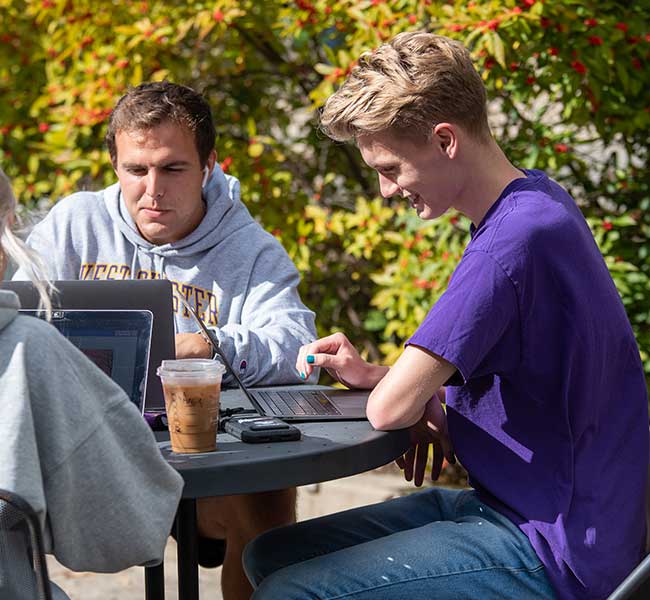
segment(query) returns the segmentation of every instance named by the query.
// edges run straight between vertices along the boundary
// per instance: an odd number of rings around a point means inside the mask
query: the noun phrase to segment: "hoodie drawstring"
[[[131,277],[132,279],[136,279],[136,274],[135,270],[137,265],[138,253],[138,245],[133,241],[129,239],[129,242],[133,245],[134,249],[132,261],[131,266]]]

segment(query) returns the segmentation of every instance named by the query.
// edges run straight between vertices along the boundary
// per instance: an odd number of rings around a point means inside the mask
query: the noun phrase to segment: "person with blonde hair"
[[[37,318],[19,315],[19,300],[13,292],[0,289],[0,439],[0,488],[19,495],[31,505],[40,520],[46,550],[70,569],[80,571],[114,572],[139,564],[155,564],[161,561],[183,486],[182,478],[163,459],[151,430],[125,392],[47,322]],[[48,291],[51,287],[44,278],[41,259],[12,232],[16,202],[8,179],[0,168],[0,280],[10,259],[27,273],[39,290],[42,308],[49,314],[51,307]],[[16,580],[17,565],[28,560],[27,551],[17,536],[4,555],[9,558],[0,562],[0,597],[21,600],[29,590],[22,580]]]
[[[456,41],[423,31],[398,34],[392,41],[363,56],[339,90],[327,102],[321,116],[322,127],[335,141],[355,140],[365,162],[377,171],[382,196],[402,195],[422,219],[435,219],[453,207],[471,219],[471,238],[442,296],[436,301],[392,368],[365,362],[344,334],[338,333],[301,347],[295,366],[307,374],[319,366],[350,387],[371,389],[366,415],[376,429],[411,428],[413,445],[399,461],[407,480],[423,481],[430,445],[433,449],[432,479],[438,478],[443,456],[452,461],[455,455],[468,471],[471,490],[435,489],[267,532],[246,547],[245,566],[257,598],[285,600],[311,598],[394,599],[604,599],[644,555],[644,517],[649,449],[647,394],[643,369],[633,332],[615,286],[584,217],[569,194],[542,171],[518,169],[507,158],[489,132],[485,89],[466,48]]]

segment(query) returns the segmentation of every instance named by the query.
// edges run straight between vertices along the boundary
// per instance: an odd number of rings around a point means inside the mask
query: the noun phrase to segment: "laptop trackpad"
[[[364,415],[367,402],[370,390],[344,390],[328,390],[324,393],[343,415],[351,414],[358,415]]]

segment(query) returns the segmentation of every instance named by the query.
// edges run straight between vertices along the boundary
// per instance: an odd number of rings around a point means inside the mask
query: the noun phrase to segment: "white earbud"
[[[205,186],[208,180],[210,174],[208,166],[206,165],[203,170],[204,174],[201,186],[203,188],[201,189],[205,188]]]

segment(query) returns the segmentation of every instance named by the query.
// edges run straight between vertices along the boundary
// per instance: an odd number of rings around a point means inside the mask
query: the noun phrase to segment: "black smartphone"
[[[298,428],[283,421],[275,417],[236,415],[225,420],[224,425],[224,430],[244,442],[251,443],[264,443],[280,441],[295,441],[301,439],[301,433]]]

